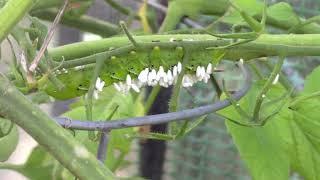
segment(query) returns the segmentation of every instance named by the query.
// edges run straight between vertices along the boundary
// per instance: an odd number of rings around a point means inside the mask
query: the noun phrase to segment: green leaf
[[[312,180],[316,180],[320,178],[320,156],[319,152],[315,147],[313,140],[308,137],[307,133],[294,121],[291,121],[291,126],[293,133],[292,132],[294,139],[294,152],[292,155],[292,164],[293,168],[301,174],[305,179]],[[295,120],[298,118],[296,116]]]
[[[294,110],[292,112],[294,121],[291,122],[292,133],[294,138],[294,149],[292,157],[292,165],[296,171],[300,173],[305,179],[319,179],[320,165],[320,116],[319,112],[320,104],[319,98],[314,97],[300,102],[294,106]],[[303,91],[300,96],[304,96],[315,92],[320,91],[320,86],[318,82],[318,78],[320,74],[320,67],[318,67],[306,78],[305,87]]]
[[[299,102],[299,103],[294,106],[294,110],[293,112],[295,121],[299,127],[308,138],[314,143],[319,142],[320,140],[320,130],[319,132],[320,124],[320,119],[319,121],[320,116],[319,112],[320,104],[320,99],[316,97],[312,98],[310,98]],[[317,67],[317,68],[313,70],[311,74],[307,76],[304,89],[300,95],[300,97],[303,96],[316,92],[320,91],[320,86],[318,82],[318,79],[320,75],[320,67]],[[319,146],[315,146],[319,151],[320,153],[320,149]]]
[[[293,143],[287,119],[291,116],[287,109],[283,109],[279,114],[267,122],[265,126],[261,127],[246,127],[238,125],[228,121],[226,121],[226,126],[234,141],[238,149],[243,160],[245,161],[253,179],[266,180],[274,179],[281,180],[287,180],[289,177],[289,167],[290,163],[288,149],[289,151],[289,145]],[[253,86],[245,97],[239,102],[240,106],[249,114],[252,115],[252,110],[254,106],[256,98],[264,82],[255,82]],[[271,88],[270,92],[266,94],[265,102],[267,102],[278,98],[286,92],[279,84]],[[220,113],[232,119],[243,122],[247,121],[249,120],[245,119],[234,110],[234,107],[228,107],[228,108],[221,110]],[[278,109],[281,102],[274,102],[269,107],[265,108],[261,111],[261,117],[265,117],[276,109]]]
[[[273,23],[285,25],[283,24],[297,24],[300,22],[299,18],[293,10],[291,6],[287,3],[283,2],[281,2],[269,7],[267,10],[268,20],[271,24]]]
[[[0,138],[0,162],[5,161],[7,160],[15,149],[18,143],[19,138],[19,134],[16,125],[14,125],[14,126],[11,130],[11,131],[8,135],[1,137]],[[7,132],[7,131],[10,126],[10,121],[0,118],[0,130],[3,131]]]
[[[136,98],[131,94],[124,95],[124,94],[116,92],[112,87],[106,87],[103,92],[99,94],[99,99],[94,102],[93,111],[93,120],[105,120],[110,114],[114,109],[117,104],[119,106],[112,119],[120,119],[137,116],[143,115],[144,110],[140,97]],[[130,150],[131,141],[132,141],[131,135],[135,133],[134,128],[125,128],[127,129],[112,130],[109,134],[109,139],[106,164],[109,168],[113,170],[120,165],[124,157]],[[78,102],[73,105],[73,109],[63,115],[73,119],[86,120],[85,109],[83,102]],[[92,153],[96,154],[98,145],[98,142],[89,140],[86,131],[77,131],[75,138],[84,143],[86,146]]]
[[[242,10],[247,12],[249,15],[253,16],[262,13],[263,3],[259,2],[261,1],[253,0],[236,0],[238,1],[234,1],[236,5],[242,9]],[[238,12],[233,9],[232,10],[232,11],[226,15],[225,16],[222,21],[226,23],[237,24],[241,22],[244,22],[239,12]]]
[[[320,73],[320,66],[319,66],[313,70],[306,78],[304,88],[303,93],[307,94],[308,93],[312,93],[318,91],[320,91],[320,85],[319,81]]]
[[[62,177],[62,173],[64,169],[60,164],[58,161],[57,161],[48,153],[41,147],[37,146],[38,147],[34,148],[26,163],[22,165],[2,165],[2,169],[8,169],[16,171],[20,173],[26,177],[33,180],[54,179],[63,179]],[[69,173],[69,175],[69,180],[71,177]]]

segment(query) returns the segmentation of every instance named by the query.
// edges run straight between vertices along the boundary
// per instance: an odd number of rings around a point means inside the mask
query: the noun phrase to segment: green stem
[[[155,86],[154,88],[153,86],[151,93],[149,95],[145,104],[145,113],[146,115],[149,111],[152,105],[160,91],[161,87],[159,86]]]
[[[288,91],[290,91],[295,88],[293,86],[292,84],[288,79],[284,73],[280,72],[279,75],[279,81],[284,88]],[[263,62],[263,66],[264,64],[268,69],[270,71],[272,70],[272,66],[270,62]],[[297,95],[298,92],[294,90],[290,95],[292,97],[298,96]]]
[[[19,92],[15,87],[11,85],[4,75],[0,74],[0,115],[11,120],[25,130],[29,134],[61,163],[65,167],[79,179],[114,179],[112,172],[96,160],[95,156],[88,151],[84,146],[73,138],[73,136],[62,128],[53,120],[40,109]]]
[[[256,65],[256,64],[253,63],[255,62],[250,62],[248,63],[251,68],[255,73],[257,75],[258,79],[264,79],[264,78],[260,71]]]
[[[178,6],[171,5],[176,3],[174,2],[176,1],[172,1],[169,6],[168,9],[167,14],[170,14],[170,16],[167,15],[164,20],[160,27],[159,32],[163,32],[170,31],[174,29],[176,29],[177,23],[178,25],[180,21],[184,14],[183,13]]]
[[[28,40],[25,33],[21,28],[17,27],[11,31],[11,34],[24,50],[27,54],[27,61],[29,62],[35,57],[36,53],[36,52],[35,48],[33,48],[31,43]],[[49,65],[45,62],[48,62],[43,60],[41,61],[40,62],[39,67],[41,70],[43,74],[48,73],[48,78],[58,89],[62,89],[64,88],[64,84],[55,76],[54,76],[51,74]],[[42,58],[44,58],[43,56]]]
[[[110,167],[110,170],[114,172],[114,171],[118,169],[119,165],[120,166],[124,159],[126,155],[126,153],[120,152],[120,154],[114,163],[113,166]]]
[[[119,28],[115,25],[108,22],[97,19],[86,15],[83,15],[79,18],[66,15],[61,19],[61,23],[64,25],[76,28],[83,31],[88,32],[99,35],[103,37],[107,37],[118,34],[119,30]],[[48,10],[43,10],[34,12],[31,14],[41,19],[49,21],[53,21],[57,13],[57,11],[50,9]]]
[[[303,27],[312,23],[319,22],[320,20],[320,16],[315,16],[313,17],[312,17],[308,19],[303,22],[298,24],[299,25],[294,26],[288,30],[288,33],[296,32]]]
[[[264,85],[257,97],[253,113],[253,121],[258,122],[259,122],[260,118],[259,115],[261,106],[265,97],[267,93],[270,89],[274,80],[281,70],[281,68],[285,59],[285,57],[279,57],[279,59],[272,72],[269,77],[267,81]]]
[[[170,99],[169,106],[169,112],[173,112],[177,111],[178,107],[179,96],[182,83],[183,77],[185,73],[186,70],[186,66],[190,57],[190,55],[188,49],[184,49],[184,55],[182,64],[182,68],[181,72],[178,76],[177,82],[174,86],[172,94]],[[188,122],[187,120],[186,122]]]
[[[86,99],[85,97],[86,105],[86,116],[87,120],[92,121],[93,119],[93,95],[95,90],[96,82],[102,69],[104,64],[103,57],[104,56],[98,55],[96,57],[96,62],[92,78],[91,79],[89,89],[87,95]],[[93,140],[96,139],[95,132],[93,131],[88,131],[88,135],[89,139]]]
[[[14,170],[18,170],[23,166],[19,165],[7,163],[4,163],[0,162],[0,169],[5,169]]]
[[[129,16],[129,15],[133,14],[133,10],[130,9],[125,7],[113,0],[103,0],[107,3],[112,7],[121,13]],[[139,19],[139,16],[138,15],[134,15],[135,20],[136,19]]]
[[[320,34],[288,35],[269,35],[265,34],[253,41],[226,49],[225,59],[234,60],[238,60],[241,58],[249,60],[254,58],[270,56],[278,56],[284,53],[289,57],[292,56],[320,56]],[[230,40],[219,40],[213,36],[200,34],[184,34],[180,35],[155,35],[135,36],[136,41],[142,49],[147,50],[157,46],[164,49],[173,48],[180,46],[189,46],[190,51],[204,51],[208,47],[222,46],[230,44]],[[130,45],[130,41],[125,37],[115,37],[111,38],[93,41],[81,42],[50,49],[48,54],[55,60],[61,60],[63,56],[67,60],[78,58],[91,55],[98,53],[103,52],[112,47],[117,48]],[[173,38],[180,41],[171,42],[169,41]],[[191,37],[194,41],[182,41],[185,39],[190,39]],[[151,42],[154,40],[157,40],[161,42]]]
[[[175,29],[175,28],[180,21],[182,16],[183,17],[185,16],[194,17],[197,15],[202,14],[217,16],[223,16],[229,8],[229,0],[216,0],[212,1],[208,0],[200,0],[196,1],[192,0],[182,0],[178,1],[170,1],[166,17],[163,24],[161,26],[162,31]],[[295,19],[291,21],[286,21],[284,23],[282,18],[267,16],[266,20],[266,24],[278,28],[285,30],[288,30],[293,27],[299,24],[299,20]],[[296,33],[315,34],[320,33],[320,28],[319,24],[313,23],[304,26],[298,29]],[[259,21],[262,19],[262,15],[258,15],[253,18]],[[262,8],[263,3],[259,3],[256,8]]]
[[[9,0],[5,5],[4,7],[0,9],[0,25],[1,23],[0,30],[0,42],[7,36],[10,31],[22,18],[30,9],[32,6],[36,1],[34,0]]]

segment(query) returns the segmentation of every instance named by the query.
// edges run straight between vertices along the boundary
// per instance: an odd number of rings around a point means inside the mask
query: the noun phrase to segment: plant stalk
[[[0,115],[11,120],[22,128],[28,133],[41,145],[50,153],[65,167],[75,176],[80,179],[114,179],[113,173],[97,160],[94,155],[89,152],[85,147],[85,146],[75,140],[73,136],[63,129],[53,120],[16,89],[3,74],[0,74]]]

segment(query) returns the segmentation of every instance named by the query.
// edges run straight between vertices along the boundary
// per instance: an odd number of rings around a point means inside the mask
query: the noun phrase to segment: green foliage
[[[245,162],[254,179],[288,179],[290,170],[294,170],[298,172],[307,179],[318,179],[320,151],[319,141],[320,135],[319,130],[320,126],[319,117],[319,99],[314,98],[302,101],[293,108],[288,108],[291,103],[287,103],[287,108],[283,108],[280,112],[263,127],[243,127],[228,121],[226,123],[227,127],[233,138],[240,152],[241,156]],[[252,111],[258,90],[261,88],[261,83],[256,82],[250,91],[238,104],[248,112]],[[300,96],[303,96],[308,93],[319,91],[320,87],[315,83],[320,74],[320,68],[316,68],[310,76],[308,76],[305,89]],[[265,96],[270,100],[274,99],[286,92],[281,86],[277,85],[272,87],[270,92]],[[238,121],[242,121],[243,117],[235,112],[232,106],[220,111],[220,113]],[[260,112],[266,114],[276,107],[278,103],[274,103],[268,108]]]
[[[289,173],[289,159],[286,144],[283,136],[286,137],[290,132],[288,128],[288,122],[282,118],[283,114],[279,115],[267,122],[265,126],[261,127],[245,127],[237,125],[232,122],[226,121],[226,124],[229,132],[232,136],[239,151],[241,156],[246,163],[250,172],[254,179],[265,180],[274,178],[275,179],[283,180],[288,179]],[[249,92],[239,103],[242,108],[250,114],[253,112],[253,107],[255,106],[256,98],[260,89],[263,87],[264,82],[255,82]],[[220,111],[220,113],[234,120],[245,123],[247,121],[243,117],[234,110],[234,107],[229,107]],[[266,100],[267,102],[275,99],[282,95],[285,91],[281,86],[277,85],[272,87],[266,95]],[[269,107],[261,110],[262,117],[265,116],[274,110],[280,102],[273,104]]]
[[[8,169],[16,171],[20,173],[26,177],[33,180],[52,179],[62,179],[63,175],[63,171],[65,171],[65,170],[60,164],[57,160],[56,160],[47,152],[41,147],[37,146],[32,152],[28,159],[26,163],[21,165],[15,165],[5,164],[1,166],[1,169]],[[69,172],[69,178],[73,178],[71,177]]]
[[[140,98],[130,94],[126,95],[121,94],[116,92],[113,88],[109,87],[104,89],[104,91],[100,95],[98,100],[94,101],[93,108],[93,121],[101,120],[105,120],[110,114],[114,110],[115,106],[119,106],[112,119],[122,119],[127,117],[131,117],[143,115],[144,111]],[[132,140],[132,136],[137,132],[132,128],[125,129],[113,130],[109,133],[109,139],[106,165],[113,171],[117,169],[123,163],[125,155],[129,152]],[[72,105],[72,109],[64,115],[70,118],[75,119],[82,120],[86,120],[85,108],[84,103],[81,101]],[[97,151],[98,142],[96,141],[89,140],[86,132],[82,131],[75,131],[75,138],[84,144],[94,155]]]
[[[320,126],[319,113],[320,102],[318,96],[310,99],[306,99],[305,101],[301,101],[296,105],[292,111],[293,120],[290,124],[292,135],[294,138],[294,143],[291,148],[294,150],[293,155],[293,159],[294,163],[293,166],[301,175],[307,179],[319,179],[320,177],[318,172],[320,171],[320,135],[319,130]],[[309,94],[320,90],[320,86],[318,84],[318,78],[320,74],[320,69],[318,66],[306,79],[305,88],[300,96],[304,96],[305,94]]]
[[[268,19],[271,21],[275,21],[279,23],[280,24],[286,24],[289,22],[291,22],[293,24],[297,24],[300,20],[292,8],[289,4],[284,2],[280,2],[269,7],[267,12],[268,14]]]

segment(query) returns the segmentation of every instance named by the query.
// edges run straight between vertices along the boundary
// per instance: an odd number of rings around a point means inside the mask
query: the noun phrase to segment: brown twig
[[[34,59],[29,68],[29,71],[34,72],[38,65],[41,59],[41,58],[45,52],[53,36],[58,23],[59,23],[64,13],[69,2],[69,0],[64,0],[64,2],[63,6],[59,9],[58,13],[53,22],[52,25],[49,30],[47,36],[46,36],[39,52]]]

